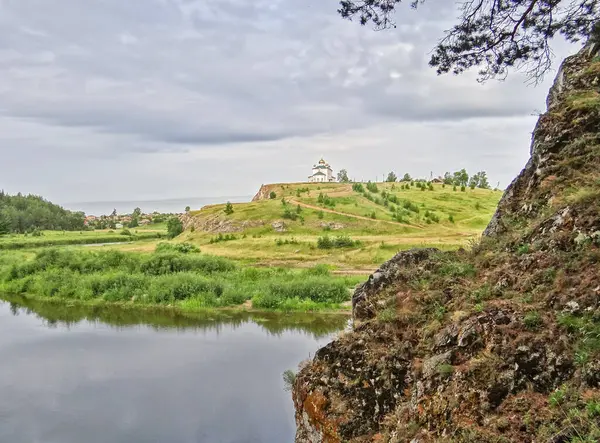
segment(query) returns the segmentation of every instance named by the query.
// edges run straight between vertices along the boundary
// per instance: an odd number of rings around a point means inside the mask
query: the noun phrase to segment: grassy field
[[[129,230],[113,230],[77,231],[41,231],[39,235],[35,236],[30,234],[15,234],[0,236],[0,249],[16,249],[33,248],[49,246],[84,245],[94,245],[108,243],[141,242],[157,239],[166,236],[166,230],[165,226],[159,225],[136,228]]]
[[[186,231],[176,240],[194,243],[207,253],[225,257],[260,266],[274,265],[304,267],[320,263],[332,265],[341,271],[363,273],[372,270],[400,250],[416,247],[434,246],[443,250],[458,249],[479,236],[491,218],[501,195],[500,191],[480,189],[453,190],[452,186],[433,185],[433,190],[422,190],[413,185],[403,190],[405,183],[377,183],[377,192],[367,191],[364,183],[362,192],[355,191],[351,184],[330,183],[326,184],[311,184],[301,183],[268,185],[264,194],[267,198],[248,203],[233,204],[234,212],[228,215],[224,212],[225,204],[208,206],[192,213],[193,218]],[[352,246],[324,249],[318,247],[319,237],[334,239],[339,236],[348,237],[357,243]],[[152,245],[135,245],[119,245],[118,249],[143,251],[152,249]],[[285,232],[278,232],[272,225],[284,222]],[[271,191],[277,195],[273,200],[267,197]]]

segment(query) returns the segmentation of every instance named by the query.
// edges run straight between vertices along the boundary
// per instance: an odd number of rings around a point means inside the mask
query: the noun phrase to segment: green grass
[[[38,298],[85,302],[98,301],[109,303],[126,303],[143,306],[176,306],[184,311],[195,311],[204,309],[238,306],[251,301],[254,309],[293,311],[314,311],[328,309],[338,309],[350,299],[351,290],[364,276],[340,277],[330,275],[327,268],[319,266],[303,270],[276,268],[265,269],[242,267],[225,258],[210,256],[194,252],[186,247],[186,252],[170,250],[148,254],[122,252],[113,250],[89,251],[76,248],[52,248],[39,250],[36,254],[14,251],[0,252],[0,293],[15,294],[30,294]]]
[[[134,241],[156,239],[166,236],[166,231],[156,230],[139,230],[135,228],[128,231],[132,235],[122,235],[124,231],[120,230],[77,231],[73,232],[69,231],[42,231],[40,236],[36,236],[24,234],[16,234],[0,236],[0,250],[7,249],[16,249],[35,248],[53,246],[79,245],[129,242]]]
[[[227,216],[223,211],[225,204],[213,205],[192,213],[199,224],[213,219],[234,226],[235,241],[209,243],[219,233],[187,230],[176,240],[194,243],[205,252],[252,264],[303,267],[316,263],[325,263],[343,270],[372,270],[399,251],[417,247],[438,247],[443,250],[451,250],[467,246],[469,241],[478,237],[491,218],[502,192],[483,189],[467,189],[463,192],[454,192],[451,186],[433,185],[433,190],[422,191],[415,186],[404,190],[399,183],[377,183],[377,193],[366,191],[366,184],[360,186],[338,183],[316,184],[270,184],[268,188],[277,194],[277,199],[265,199],[248,203],[233,204],[234,212]],[[331,238],[343,236],[357,242],[352,246],[342,248],[318,248],[318,241],[326,232]],[[276,221],[285,223],[285,232],[276,232],[271,225]],[[294,220],[284,216],[286,210],[299,216]],[[301,204],[301,212],[297,213],[297,204]],[[387,247],[380,248],[382,241]],[[293,237],[293,242],[284,242]]]

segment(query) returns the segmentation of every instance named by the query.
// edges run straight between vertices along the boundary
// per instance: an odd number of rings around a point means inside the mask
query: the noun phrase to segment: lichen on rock
[[[298,373],[293,393],[298,428],[297,443],[352,442],[583,442],[600,441],[600,63],[598,44],[588,44],[578,53],[564,61],[549,95],[547,112],[540,116],[533,134],[530,161],[506,191],[480,243],[468,251],[449,253],[432,249],[404,251],[385,263],[353,295],[354,328],[317,352],[313,360]]]

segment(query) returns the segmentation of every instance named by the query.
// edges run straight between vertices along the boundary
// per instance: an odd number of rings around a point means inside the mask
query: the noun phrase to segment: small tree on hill
[[[469,186],[471,189],[475,189],[475,188],[478,184],[479,178],[478,174],[476,174],[472,176],[469,181]]]
[[[185,208],[185,212],[188,213],[189,213],[191,209],[190,206],[186,206]]]
[[[479,172],[478,173],[479,177],[477,187],[480,188],[484,189],[488,189],[491,187],[488,181],[487,175],[485,171],[481,171]]]
[[[228,201],[224,209],[224,213],[227,215],[230,215],[235,212],[234,211],[233,205]]]
[[[277,193],[276,195],[275,191],[271,191],[269,195],[270,200],[271,199],[276,199],[277,197]]]
[[[466,170],[464,168],[459,171],[455,172],[453,176],[454,178],[454,183],[458,186],[467,186],[469,180],[469,176]]]
[[[405,173],[401,181],[405,182],[409,182],[413,180],[412,179],[410,175],[411,174]]]
[[[182,233],[183,231],[183,224],[179,218],[175,217],[172,217],[168,220],[167,225],[167,229],[168,237],[171,239],[176,237]]]
[[[397,177],[395,173],[392,171],[387,175],[386,182],[395,182],[397,181]]]
[[[351,182],[350,181],[347,171],[346,169],[342,169],[338,172],[337,177],[338,182],[345,183]]]
[[[140,208],[138,207],[136,207],[133,212],[132,215],[134,217],[140,218],[142,212]]]
[[[449,172],[447,172],[444,174],[443,183],[447,185],[451,185],[454,183],[454,179],[452,174]]]

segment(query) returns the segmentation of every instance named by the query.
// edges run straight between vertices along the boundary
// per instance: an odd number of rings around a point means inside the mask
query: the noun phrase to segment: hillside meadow
[[[370,192],[363,183],[361,192],[356,185],[337,183],[313,184],[279,184],[264,186],[254,202],[231,204],[233,213],[225,214],[226,204],[214,205],[191,212],[186,223],[187,230],[177,239],[198,245],[204,252],[262,266],[277,265],[299,267],[311,266],[316,263],[331,265],[341,272],[369,272],[399,251],[416,247],[436,247],[442,250],[451,250],[466,246],[479,236],[491,218],[501,196],[501,191],[485,189],[456,189],[436,183],[422,191],[414,181],[412,186],[408,183],[377,183],[369,186],[377,192]],[[341,247],[320,247],[319,240],[325,237],[333,241],[343,238]],[[123,250],[144,250],[144,246],[124,245]]]

